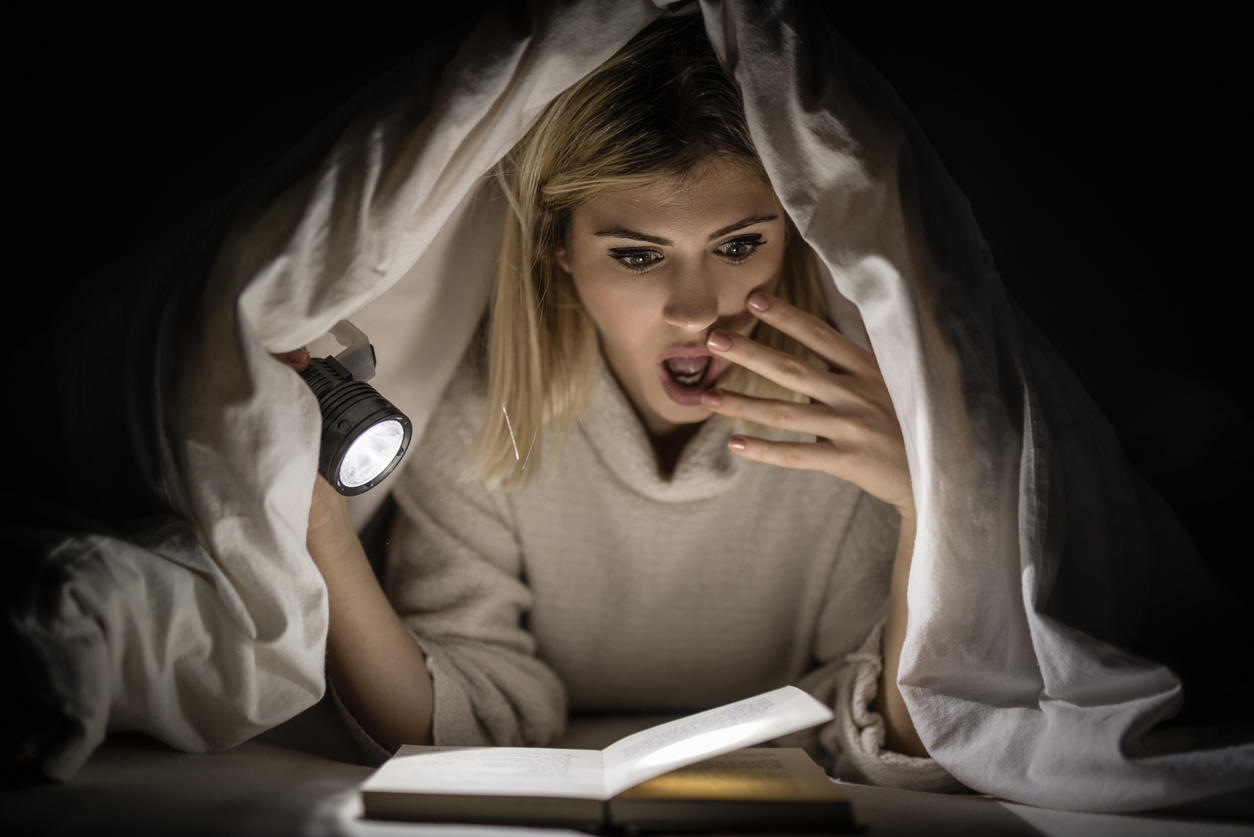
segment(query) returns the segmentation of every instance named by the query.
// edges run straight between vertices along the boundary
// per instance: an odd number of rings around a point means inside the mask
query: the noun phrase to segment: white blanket
[[[712,43],[742,87],[751,132],[780,200],[827,270],[832,317],[847,334],[865,335],[880,361],[905,437],[920,522],[909,586],[909,627],[898,677],[922,741],[943,767],[970,787],[1017,801],[1065,808],[1124,811],[1176,802],[1254,784],[1254,745],[1156,729],[1181,706],[1181,683],[1171,670],[1140,655],[1187,631],[1184,603],[1220,601],[1173,517],[1127,468],[1111,430],[1065,366],[1006,296],[967,203],[886,81],[841,41],[810,4],[701,1],[684,10],[703,14]],[[45,596],[14,617],[32,648],[57,672],[54,689],[80,724],[40,753],[46,772],[70,776],[109,729],[139,729],[189,751],[229,747],[299,712],[322,695],[326,605],[322,580],[303,547],[319,438],[317,406],[304,382],[268,355],[307,344],[340,318],[351,318],[372,337],[381,363],[377,384],[421,429],[466,345],[488,295],[503,206],[485,173],[516,142],[552,98],[594,68],[666,8],[666,2],[589,0],[487,14],[451,58],[434,51],[377,87],[315,166],[260,185],[220,241],[191,258],[202,270],[166,296],[150,324],[178,361],[158,362],[136,390],[155,405],[144,473],[172,513],[124,535],[78,535],[43,549]],[[354,510],[364,520],[386,488],[365,495]],[[163,264],[173,288],[178,259]]]

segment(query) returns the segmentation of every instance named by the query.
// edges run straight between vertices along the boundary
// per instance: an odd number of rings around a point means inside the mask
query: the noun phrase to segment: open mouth
[[[699,406],[701,393],[713,385],[718,371],[718,364],[715,358],[708,354],[695,354],[667,357],[661,361],[660,368],[663,387],[670,398],[677,403],[686,406]]]
[[[686,387],[695,387],[704,379],[713,358],[708,357],[674,358],[667,359],[663,364],[673,380],[681,386]]]

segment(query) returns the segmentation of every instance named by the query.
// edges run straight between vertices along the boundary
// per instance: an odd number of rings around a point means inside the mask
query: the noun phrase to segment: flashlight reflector
[[[355,488],[372,481],[392,462],[404,441],[404,428],[397,419],[388,419],[368,428],[352,442],[340,466],[340,481],[346,487]]]

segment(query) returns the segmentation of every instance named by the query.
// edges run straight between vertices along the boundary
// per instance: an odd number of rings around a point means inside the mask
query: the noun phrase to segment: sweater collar
[[[732,490],[744,476],[746,462],[730,453],[727,447],[727,437],[731,434],[730,423],[718,415],[706,420],[683,448],[673,473],[668,476],[659,474],[657,457],[642,421],[598,351],[596,371],[584,408],[580,411],[579,432],[607,469],[628,488],[650,499],[663,502],[685,502],[707,499]]]

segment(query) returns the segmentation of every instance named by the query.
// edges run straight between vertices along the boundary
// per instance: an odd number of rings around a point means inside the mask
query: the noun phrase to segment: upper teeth
[[[672,377],[682,386],[693,386],[701,382],[707,373],[710,357],[702,358],[674,358],[667,361],[666,366]]]

